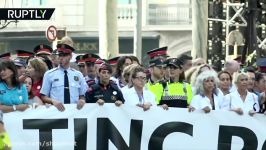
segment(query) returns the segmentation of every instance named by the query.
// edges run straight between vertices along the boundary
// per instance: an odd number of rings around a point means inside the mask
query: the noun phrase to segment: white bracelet
[[[13,110],[16,111],[17,109],[16,110],[16,105],[13,105]]]

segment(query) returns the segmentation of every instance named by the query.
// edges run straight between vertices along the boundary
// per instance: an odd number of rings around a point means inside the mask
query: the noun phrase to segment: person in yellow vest
[[[156,58],[149,61],[149,70],[151,74],[149,80],[148,78],[148,82],[146,84],[146,88],[148,88],[156,97],[156,102],[158,105],[160,101],[163,93],[163,89],[162,80],[164,76],[164,69],[163,71],[164,60],[160,58]]]
[[[11,143],[10,138],[6,131],[4,127],[3,118],[3,114],[1,110],[0,112],[0,150],[11,150]]]
[[[159,103],[161,105],[165,104],[169,107],[176,107],[187,108],[191,101],[193,96],[192,88],[190,84],[185,82],[185,77],[184,72],[182,69],[182,61],[176,58],[172,58],[173,59],[170,59],[168,65],[167,63],[167,67],[169,67],[170,81],[165,82],[167,83],[162,83],[163,87],[163,92],[162,97]]]

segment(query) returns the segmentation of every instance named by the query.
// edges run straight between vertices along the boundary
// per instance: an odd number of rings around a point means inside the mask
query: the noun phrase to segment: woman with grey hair
[[[212,110],[219,110],[220,108],[220,104],[223,98],[217,93],[219,92],[217,89],[219,80],[218,79],[217,74],[215,71],[211,70],[206,70],[199,74],[200,75],[196,78],[195,87],[195,95],[193,98],[190,106],[189,109],[190,112],[195,110],[196,109],[202,109],[205,113],[209,113]]]
[[[238,73],[236,73],[233,79],[235,84],[237,88],[237,90],[228,94],[224,97],[222,108],[222,109],[229,110],[233,111],[240,115],[244,114],[242,113],[247,113],[252,116],[257,112],[259,112],[259,107],[258,98],[255,94],[248,91],[247,88],[248,80],[248,76],[246,73],[242,72]]]

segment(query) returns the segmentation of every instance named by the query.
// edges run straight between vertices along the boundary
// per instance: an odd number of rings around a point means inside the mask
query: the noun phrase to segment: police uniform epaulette
[[[76,69],[72,68],[70,68],[70,70],[74,71],[78,71]]]
[[[100,85],[96,84],[93,85],[92,84],[88,90],[88,92],[91,92],[96,91],[100,89]]]
[[[91,80],[86,81],[89,86],[91,86],[95,84],[96,84],[95,80],[93,79]]]
[[[50,73],[55,71],[59,69],[58,67],[51,69],[46,72],[49,73]]]

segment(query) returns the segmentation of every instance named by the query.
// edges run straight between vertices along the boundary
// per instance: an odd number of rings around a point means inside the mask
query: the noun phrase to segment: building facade
[[[5,8],[55,8],[55,11],[51,19],[46,21],[29,21],[27,20],[16,23],[11,23],[5,28],[0,30],[0,52],[11,51],[17,49],[33,50],[34,46],[41,43],[53,45],[45,38],[45,32],[49,25],[53,25],[62,31],[61,34],[65,34],[71,37],[75,43],[75,48],[77,49],[77,53],[86,53],[84,52],[99,53],[99,48],[98,19],[102,13],[99,9],[99,5],[101,4],[101,0],[66,0],[62,1],[46,0],[18,0],[14,4],[12,0],[0,1],[0,7]],[[192,40],[191,36],[192,30],[191,0],[142,0],[142,50],[143,56],[142,60],[147,60],[145,54],[148,50],[162,46],[168,46],[170,56],[175,57],[179,54],[190,51],[192,47]],[[119,42],[119,55],[133,54],[133,44],[134,26],[136,17],[136,0],[117,0],[117,15]]]

